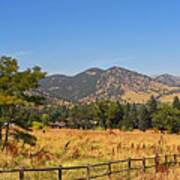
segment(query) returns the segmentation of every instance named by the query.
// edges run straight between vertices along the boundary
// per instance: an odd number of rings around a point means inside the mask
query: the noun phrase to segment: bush
[[[128,129],[127,130],[126,126],[122,126],[121,131],[126,132]]]
[[[133,127],[130,127],[129,126],[128,131],[132,132],[134,129]]]
[[[155,133],[159,133],[159,129],[156,127],[155,126],[154,131]]]
[[[98,126],[93,130],[103,130],[105,129],[100,126]]]
[[[34,130],[38,130],[43,128],[43,124],[39,122],[35,121],[32,123],[32,126]]]
[[[172,132],[172,128],[169,124],[167,127],[168,134],[172,134],[173,130]]]

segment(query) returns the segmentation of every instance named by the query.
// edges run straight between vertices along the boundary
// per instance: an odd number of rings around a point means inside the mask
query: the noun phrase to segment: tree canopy
[[[27,111],[23,108],[28,108],[28,106],[34,104],[34,105],[42,103],[43,98],[39,96],[33,94],[30,90],[34,89],[39,87],[39,80],[45,77],[46,73],[45,72],[41,72],[41,68],[36,66],[31,69],[32,68],[29,68],[24,71],[20,71],[19,68],[17,60],[11,57],[2,56],[1,58],[0,56],[0,135],[1,145],[2,143],[2,129],[5,128],[5,136],[3,148],[5,146],[8,140],[9,133],[15,137],[18,137],[18,135],[27,140],[27,136],[30,137],[29,135],[25,136],[27,134],[24,132],[16,129],[16,131],[14,128],[14,132],[10,133],[10,127],[11,125],[15,125],[19,127],[23,130],[30,130],[28,123],[28,117],[23,115],[24,113],[21,111]],[[23,132],[24,136],[21,136]],[[33,139],[34,141],[34,138],[30,138],[28,139]]]

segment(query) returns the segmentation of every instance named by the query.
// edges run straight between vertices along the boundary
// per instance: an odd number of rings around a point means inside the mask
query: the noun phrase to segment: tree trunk
[[[9,135],[9,121],[6,126],[5,137],[4,143],[2,149],[3,152],[7,144]]]
[[[1,122],[0,124],[0,144],[2,144],[2,126],[3,126]]]

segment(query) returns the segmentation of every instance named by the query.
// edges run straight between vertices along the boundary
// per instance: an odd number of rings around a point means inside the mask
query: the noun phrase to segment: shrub
[[[126,126],[122,126],[121,131],[126,132],[127,130]]]
[[[35,121],[32,123],[32,125],[34,130],[38,130],[43,128],[43,124],[39,122]]]
[[[156,127],[155,126],[154,131],[155,133],[159,133],[159,129]]]

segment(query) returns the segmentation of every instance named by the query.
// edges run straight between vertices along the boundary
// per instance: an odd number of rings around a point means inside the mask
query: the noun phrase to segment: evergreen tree
[[[120,121],[122,121],[123,115],[123,110],[119,102],[115,103],[109,103],[109,105],[107,113],[106,126],[109,128],[117,128]]]
[[[139,110],[139,121],[138,126],[140,130],[145,130],[149,128],[150,126],[150,119],[148,111],[145,105],[141,105],[140,109]]]
[[[2,150],[3,149],[4,149],[8,141],[8,138],[9,134],[13,134],[14,137],[18,137],[18,136],[25,139],[32,139],[29,134],[23,132],[18,129],[14,129],[14,131],[10,133],[10,125],[13,124],[20,127],[22,129],[26,130],[30,130],[28,127],[28,123],[25,123],[23,114],[22,112],[22,117],[16,112],[18,112],[20,107],[21,107],[25,104],[26,105],[38,104],[42,103],[42,97],[36,96],[31,93],[27,92],[38,87],[39,83],[39,80],[44,77],[47,73],[42,73],[40,68],[39,67],[35,67],[31,69],[29,67],[27,70],[23,71],[19,71],[19,67],[17,63],[17,60],[10,57],[8,57],[2,56],[4,57],[0,57],[0,110],[1,114],[0,121],[0,138],[2,138],[2,133],[2,129],[5,129],[5,136]]]
[[[172,106],[174,107],[172,108],[175,108],[179,110],[180,110],[180,101],[178,97],[176,96],[175,95]]]
[[[70,112],[70,120],[71,118],[70,126],[73,128],[79,128],[77,129],[81,128],[84,129],[91,128],[92,126],[92,120],[93,118],[91,113],[92,111],[92,106],[90,105],[84,104],[80,104],[82,105],[77,105],[72,108]]]
[[[153,114],[157,112],[157,102],[154,96],[152,95],[147,103],[147,109],[149,113],[150,122],[149,123],[149,128],[152,128],[152,122]]]
[[[172,106],[165,104],[161,104],[163,105],[159,106],[158,111],[155,115],[154,113],[153,119],[153,123],[154,127],[156,127],[161,130],[168,130],[175,133],[179,132],[180,126],[180,112],[177,108],[173,108]]]
[[[131,107],[129,114],[131,121],[133,124],[133,128],[138,128],[138,113],[136,107],[136,106],[134,103]]]
[[[133,121],[130,115],[131,107],[131,106],[128,102],[124,107],[124,114],[122,123],[121,128],[123,126],[127,128],[133,128]]]
[[[41,120],[43,125],[47,125],[48,121],[49,123],[50,117],[48,114],[44,113],[43,113],[41,117]]]
[[[96,102],[94,112],[95,110],[94,116],[94,120],[98,122],[98,126],[99,124],[102,128],[107,129],[107,124],[109,123],[106,123],[107,118],[108,120],[107,114],[109,106],[108,103],[109,105],[110,101],[104,100],[100,100]],[[109,124],[110,126],[110,121]]]

